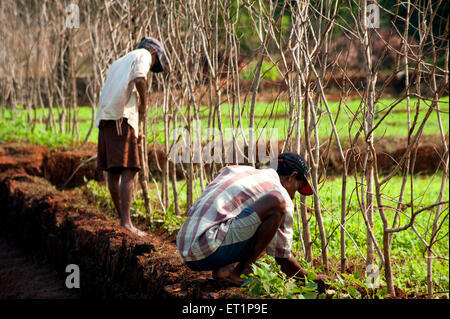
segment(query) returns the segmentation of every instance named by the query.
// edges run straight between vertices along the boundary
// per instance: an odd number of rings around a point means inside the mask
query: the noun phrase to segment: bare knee
[[[133,182],[136,175],[137,171],[129,169],[125,169],[122,173],[122,183],[128,184]]]
[[[119,186],[120,174],[119,174],[108,172],[108,188],[111,193],[118,193],[119,191]]]

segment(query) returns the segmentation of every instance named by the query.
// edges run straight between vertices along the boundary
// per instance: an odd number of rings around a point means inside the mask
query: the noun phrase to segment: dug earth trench
[[[20,248],[13,242],[9,241],[0,236],[0,299],[72,299],[79,298],[78,289],[68,289],[65,285],[65,281],[53,270],[49,266],[45,260],[40,260],[33,255],[24,254]]]
[[[175,238],[163,232],[150,233],[145,237],[139,238],[118,225],[117,220],[109,218],[90,204],[79,188],[60,190],[43,177],[45,168],[42,164],[51,153],[47,148],[15,144],[0,146],[0,199],[2,206],[0,213],[0,236],[17,245],[25,255],[36,256],[44,258],[63,283],[67,275],[65,271],[67,264],[77,264],[80,270],[80,283],[79,296],[91,298],[238,298],[248,298],[239,288],[209,280],[210,272],[194,272],[184,266],[176,251]],[[16,292],[11,287],[9,297],[18,298],[39,298],[39,296]],[[9,259],[0,257],[0,270]],[[15,277],[9,272],[10,279]]]

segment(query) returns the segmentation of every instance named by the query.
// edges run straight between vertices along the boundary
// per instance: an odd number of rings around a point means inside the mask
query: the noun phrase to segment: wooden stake
[[[144,136],[141,141],[139,147],[139,156],[141,164],[141,169],[139,172],[139,181],[141,186],[142,192],[144,199],[144,203],[147,215],[150,217],[150,221],[153,222],[153,216],[151,207],[149,194],[148,187],[148,165],[146,153],[147,147],[146,139],[147,131],[147,113],[145,112],[142,120],[140,117],[139,126],[139,130]]]

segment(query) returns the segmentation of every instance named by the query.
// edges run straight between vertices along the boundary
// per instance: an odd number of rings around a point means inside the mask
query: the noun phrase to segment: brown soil
[[[0,145],[0,171],[11,170],[37,176],[42,175],[42,163],[45,157],[48,155],[49,151],[48,147],[42,146],[37,146],[18,143],[10,143],[12,144]]]
[[[81,284],[80,292],[82,297],[147,298],[153,297],[174,298],[243,298],[247,297],[238,288],[208,280],[210,272],[193,272],[183,265],[177,253],[174,238],[163,234],[150,233],[145,238],[138,238],[118,225],[117,220],[108,220],[106,216],[89,204],[79,189],[60,191],[55,189],[46,179],[10,170],[0,173],[0,198],[4,207],[0,213],[0,231],[10,237],[22,247],[25,253],[39,254],[45,257],[53,268],[61,275],[64,271],[66,265],[72,263],[80,266]]]
[[[410,167],[410,172],[417,174],[431,174],[442,168],[442,164],[441,159],[443,158],[444,148],[441,138],[437,135],[428,135],[421,137],[417,148],[413,149],[412,154],[416,154],[414,170]],[[407,149],[407,137],[394,138],[390,137],[374,138],[374,145],[376,152],[378,172],[383,173],[388,173],[397,166]],[[327,172],[334,173],[341,173],[343,170],[343,164],[336,146],[332,146],[328,157],[325,144],[322,148],[324,150],[322,158],[322,162],[327,164],[322,166]],[[355,170],[362,171],[366,145],[364,141],[360,141],[349,151],[349,173]],[[448,145],[448,136],[446,136],[446,142]]]
[[[19,247],[4,238],[0,237],[0,299],[69,299],[80,298],[77,289],[70,289],[66,288],[64,278],[62,278],[43,261],[39,260],[33,256],[24,254]]]
[[[80,148],[71,147],[63,150],[58,148],[51,150],[47,157],[45,157],[43,163],[42,162],[44,177],[49,180],[52,184],[61,186],[74,187],[84,184],[84,179],[90,180],[91,179],[102,180],[103,176],[101,172],[96,169],[96,162],[97,148],[96,144],[89,143]],[[76,170],[77,170],[74,176],[69,181],[69,179]],[[81,162],[84,164],[80,166]]]

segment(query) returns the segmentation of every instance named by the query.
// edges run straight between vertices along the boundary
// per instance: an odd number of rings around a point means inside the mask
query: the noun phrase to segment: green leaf
[[[355,298],[359,298],[360,297],[360,293],[353,287],[352,286],[348,286],[348,291],[351,296]]]
[[[241,287],[245,287],[249,286],[252,282],[253,280],[251,278],[247,278],[242,284]]]
[[[305,289],[306,288],[313,290],[317,289],[318,285],[317,283],[313,282],[309,282],[305,285]]]
[[[298,286],[294,286],[291,290],[291,293],[294,294],[302,293],[303,290],[299,287]]]
[[[308,292],[302,295],[305,297],[303,298],[308,299],[316,299],[317,295],[317,293],[315,292]]]
[[[354,278],[359,279],[360,278],[362,274],[362,270],[358,270],[360,271],[356,271],[353,275]]]
[[[312,271],[308,271],[307,276],[306,276],[308,280],[312,281],[316,279],[317,276],[315,272],[311,270]]]
[[[338,274],[337,273],[337,277],[340,284],[345,284],[345,280]]]
[[[384,299],[385,295],[386,297],[387,291],[387,287],[383,287],[383,288],[378,290],[376,294],[380,299]]]
[[[251,291],[251,294],[254,296],[259,296],[261,293],[261,287],[259,283],[256,285],[255,285]]]

